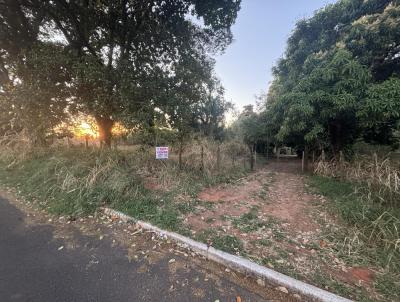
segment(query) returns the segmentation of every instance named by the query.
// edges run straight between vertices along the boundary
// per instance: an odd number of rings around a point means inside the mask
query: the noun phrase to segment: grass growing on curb
[[[206,229],[196,234],[195,239],[201,242],[211,245],[215,248],[229,253],[238,255],[243,254],[244,250],[243,242],[239,239],[233,235],[221,234],[212,229]]]

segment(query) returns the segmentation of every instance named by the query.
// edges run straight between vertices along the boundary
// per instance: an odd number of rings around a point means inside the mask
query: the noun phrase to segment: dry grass
[[[399,162],[384,158],[379,158],[375,153],[371,156],[359,156],[349,163],[343,160],[337,161],[318,161],[315,165],[315,174],[325,176],[314,181],[323,193],[334,201],[335,207],[342,218],[349,223],[348,235],[342,246],[350,253],[360,254],[362,250],[369,249],[380,251],[376,261],[381,261],[388,267],[392,267],[397,274],[400,269],[399,261],[400,257],[400,167]]]
[[[0,158],[3,162],[7,162],[9,167],[10,167],[27,158],[32,151],[33,147],[29,138],[23,130],[22,132],[14,134],[6,135],[0,138]]]
[[[194,140],[186,143],[183,152],[182,157],[183,165],[188,168],[203,172],[209,176],[222,173],[227,170],[235,169],[239,166],[244,167],[243,160],[248,158],[248,151],[245,145],[239,142],[234,141],[224,142],[220,142],[207,139],[202,139],[200,140]],[[175,162],[177,162],[179,154],[179,146],[173,146],[171,149],[171,154],[170,158]],[[203,162],[202,159],[202,151],[203,153]]]
[[[361,185],[359,188],[366,197],[370,200],[391,206],[398,206],[400,202],[400,163],[392,161],[388,158],[379,158],[375,152],[372,157],[364,156],[358,156],[352,162],[330,160],[332,161],[325,161],[321,160],[316,163],[314,172],[319,175],[344,179],[357,182]]]
[[[24,136],[5,137],[0,142],[0,165],[3,169],[0,174],[0,179],[5,184],[16,188],[28,196],[38,200],[55,213],[67,213],[71,215],[80,215],[94,211],[99,205],[108,204],[125,209],[132,214],[143,219],[157,219],[172,227],[171,221],[177,222],[178,213],[174,207],[175,198],[195,197],[202,187],[229,179],[242,176],[244,171],[243,166],[229,160],[229,156],[224,154],[228,147],[223,144],[219,145],[220,153],[219,160],[217,154],[218,146],[216,142],[208,141],[198,141],[187,143],[183,153],[183,168],[179,169],[177,147],[173,146],[171,150],[171,156],[169,160],[155,160],[155,147],[141,146],[121,150],[109,149],[102,150],[96,147],[85,148],[73,146],[68,148],[59,144],[44,148],[33,148]],[[204,169],[201,169],[201,143],[204,151]],[[168,212],[166,216],[172,219],[163,218],[162,211]]]

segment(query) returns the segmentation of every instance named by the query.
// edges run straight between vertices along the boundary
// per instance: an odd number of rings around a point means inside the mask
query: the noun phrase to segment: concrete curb
[[[191,239],[173,232],[166,231],[150,224],[133,218],[118,211],[108,208],[103,208],[104,213],[108,215],[117,216],[121,221],[128,222],[133,222],[145,230],[152,231],[161,237],[170,239],[186,247],[203,256],[207,259],[223,265],[233,270],[250,275],[256,278],[275,285],[285,287],[289,290],[317,301],[326,302],[349,302],[350,300],[321,289],[290,277],[270,269],[257,264],[241,257],[232,255]]]

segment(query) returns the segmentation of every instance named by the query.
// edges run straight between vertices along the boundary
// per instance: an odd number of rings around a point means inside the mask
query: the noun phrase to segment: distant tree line
[[[1,0],[0,5],[0,125],[1,133],[25,129],[34,143],[43,144],[50,130],[71,115],[83,113],[94,117],[98,125],[101,141],[106,145],[111,145],[112,126],[118,121],[129,127],[152,129],[157,125],[165,125],[176,128],[183,138],[189,130],[196,129],[210,135],[218,135],[222,115],[230,105],[224,100],[223,89],[213,74],[214,61],[211,56],[225,49],[232,41],[231,27],[240,8],[240,0],[84,0],[75,1],[59,0],[46,1],[40,0]]]

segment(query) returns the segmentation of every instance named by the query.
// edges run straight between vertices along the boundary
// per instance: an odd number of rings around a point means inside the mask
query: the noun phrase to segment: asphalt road
[[[127,250],[120,246],[113,246],[110,239],[100,241],[98,237],[85,235],[78,231],[73,234],[73,240],[78,243],[76,248],[60,248],[68,245],[67,240],[54,235],[54,226],[50,224],[28,224],[25,220],[25,215],[7,200],[0,197],[0,302],[17,301],[37,302],[88,301],[198,301],[236,301],[237,296],[241,296],[241,301],[266,301],[266,300],[235,283],[220,277],[214,278],[200,270],[192,269],[175,269],[172,277],[170,259],[177,255],[171,255],[166,251],[160,251],[161,256],[155,264],[151,265],[145,260],[129,261],[127,254]],[[178,259],[184,264],[188,259]]]

